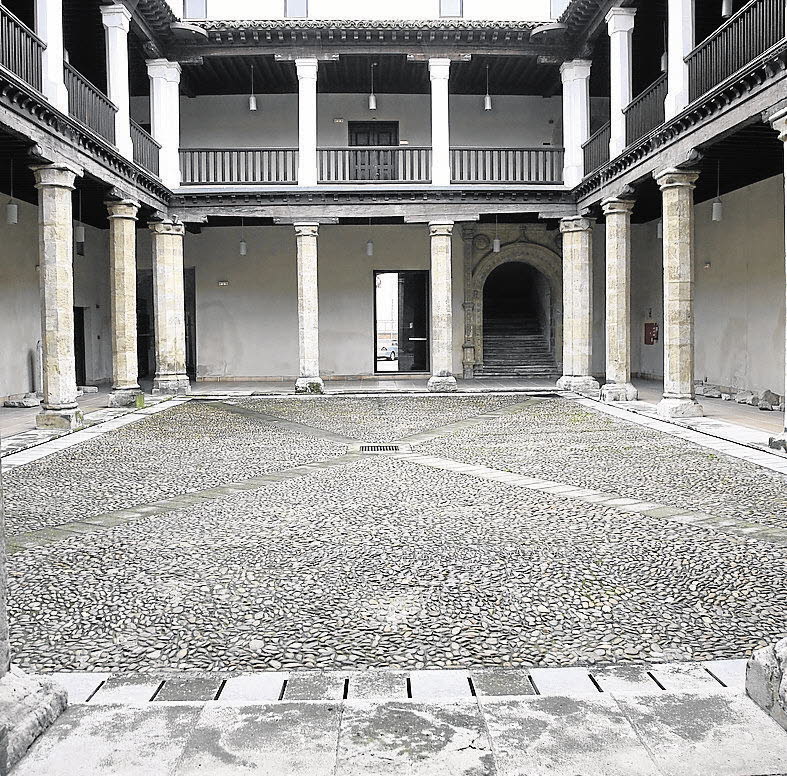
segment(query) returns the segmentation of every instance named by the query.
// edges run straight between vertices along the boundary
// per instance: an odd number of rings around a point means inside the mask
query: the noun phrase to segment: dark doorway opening
[[[475,371],[481,376],[544,377],[556,374],[557,368],[554,357],[554,335],[552,319],[553,309],[550,284],[544,275],[531,266],[516,261],[499,267],[490,274],[484,287],[483,328],[483,365]]]
[[[399,122],[348,122],[348,143],[352,150],[350,154],[350,174],[352,180],[394,180],[398,178],[396,170],[396,153],[388,148],[399,147]]]
[[[79,307],[73,308],[74,316],[74,343],[76,380],[77,386],[84,386],[87,382],[86,357],[85,308]]]
[[[375,310],[375,371],[379,373],[427,372],[429,368],[429,279],[427,271],[374,271]]]

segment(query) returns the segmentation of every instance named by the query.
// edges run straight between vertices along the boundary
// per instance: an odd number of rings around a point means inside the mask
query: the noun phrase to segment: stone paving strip
[[[631,498],[624,498],[618,494],[578,487],[527,476],[479,465],[461,463],[452,459],[423,455],[411,452],[390,453],[393,458],[402,459],[428,467],[516,486],[601,506],[612,507],[620,511],[640,514],[644,516],[666,520],[670,522],[710,529],[744,539],[753,539],[787,548],[787,529],[769,526],[741,519],[723,518],[702,512],[686,510]]]
[[[68,688],[73,704],[15,768],[14,776],[73,776],[75,762],[80,776],[195,776],[233,776],[251,773],[269,776],[429,776],[457,774],[480,776],[774,776],[787,772],[787,735],[743,694],[743,661],[725,661],[725,668],[739,679],[728,687],[714,678],[724,670],[715,664],[670,664],[602,669],[557,669],[457,671],[396,671],[260,673],[226,677],[208,674],[187,676],[54,674]]]

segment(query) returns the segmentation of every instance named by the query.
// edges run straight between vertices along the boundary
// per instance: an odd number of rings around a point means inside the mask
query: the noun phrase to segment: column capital
[[[75,187],[75,181],[76,177],[81,176],[84,171],[65,163],[56,163],[45,165],[36,165],[30,167],[35,177],[35,184],[36,188],[53,187],[66,188],[72,191]]]
[[[128,34],[130,27],[130,22],[132,15],[124,5],[105,5],[100,7],[102,22],[105,28],[119,28]]]
[[[306,222],[295,222],[294,226],[297,237],[317,237],[319,230],[319,223],[315,221],[310,221]]]
[[[621,198],[610,197],[602,201],[601,205],[603,214],[606,216],[614,214],[622,214],[630,216],[635,205],[635,201]]]
[[[166,59],[153,59],[146,60],[148,76],[152,79],[160,79],[174,83],[179,84],[181,75],[182,69],[179,63],[170,61]]]
[[[628,8],[614,7],[608,12],[605,18],[607,25],[609,35],[620,32],[629,32],[633,31],[635,22],[635,16],[637,12],[635,8]]]
[[[677,168],[668,168],[660,170],[654,171],[653,176],[662,191],[671,188],[687,187],[693,189],[699,177],[699,172],[692,170],[685,170]]]
[[[447,58],[430,58],[428,62],[430,78],[430,80],[448,80],[450,73],[450,68],[451,60]]]
[[[148,226],[152,233],[160,235],[166,235],[183,236],[185,233],[185,227],[183,223],[170,220],[165,220],[161,221],[154,221],[149,223]]]
[[[454,225],[454,221],[430,221],[429,224],[430,237],[445,236],[452,236]]]
[[[317,58],[296,58],[295,61],[297,75],[298,79],[316,79],[317,77],[319,62]]]
[[[561,78],[564,84],[570,81],[575,80],[588,79],[590,76],[592,64],[591,60],[571,60],[562,64],[560,68]]]
[[[106,201],[105,205],[109,214],[109,218],[127,219],[136,221],[140,205],[137,201],[127,199],[123,200],[116,200]]]
[[[571,216],[560,219],[560,230],[561,234],[579,232],[591,232],[594,225],[594,220],[579,216]]]
[[[779,139],[787,144],[787,109],[783,109],[767,119],[771,125],[779,134]]]

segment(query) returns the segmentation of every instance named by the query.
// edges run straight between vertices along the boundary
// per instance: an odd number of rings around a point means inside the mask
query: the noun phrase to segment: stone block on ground
[[[787,639],[783,639],[775,644],[755,651],[747,664],[746,677],[746,691],[749,697],[778,723],[787,730]]]
[[[31,408],[40,406],[40,401],[36,393],[29,392],[27,393],[10,395],[5,401],[4,404],[5,407],[14,408]]]
[[[754,394],[750,391],[742,391],[735,394],[734,399],[735,402],[741,404],[751,404],[753,399],[755,398]]]
[[[85,385],[87,386],[78,386],[78,390],[84,394],[93,393],[98,393],[99,390],[97,386]]]

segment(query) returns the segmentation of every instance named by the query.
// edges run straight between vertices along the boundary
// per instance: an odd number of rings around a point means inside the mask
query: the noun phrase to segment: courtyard
[[[787,551],[787,492],[784,475],[559,397],[494,394],[453,396],[237,397],[193,399],[5,473],[10,632],[14,664],[34,672],[291,671],[306,669],[458,669],[580,666],[734,659],[783,637],[787,598],[783,580]]]

